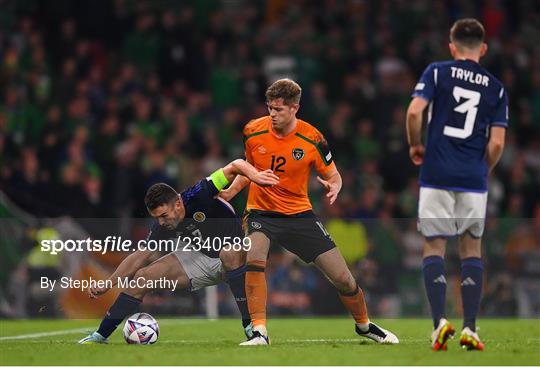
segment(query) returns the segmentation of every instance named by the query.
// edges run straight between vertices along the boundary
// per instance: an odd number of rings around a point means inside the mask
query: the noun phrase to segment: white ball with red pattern
[[[156,342],[159,336],[159,327],[157,321],[150,315],[146,313],[136,313],[127,319],[123,329],[123,333],[126,341],[129,344],[152,344]]]

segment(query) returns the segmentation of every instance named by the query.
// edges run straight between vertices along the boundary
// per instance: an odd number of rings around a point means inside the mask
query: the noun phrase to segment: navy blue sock
[[[108,338],[125,318],[134,313],[138,308],[142,301],[139,299],[122,292],[118,296],[115,302],[110,308],[101,323],[97,332],[101,334],[103,337]]]
[[[472,257],[470,258],[461,259],[461,290],[464,319],[463,327],[469,327],[472,331],[476,331],[476,318],[478,313],[481,296],[483,277],[483,266],[481,258]]]
[[[423,259],[423,269],[422,269],[425,287],[430,304],[434,326],[434,328],[437,328],[440,319],[445,317],[445,311],[446,289],[447,284],[445,276],[444,261],[442,257],[436,256],[430,256]]]
[[[226,274],[228,284],[237,304],[242,317],[242,323],[244,327],[247,327],[251,322],[250,314],[249,313],[245,291],[245,275],[247,267],[248,266],[244,265],[232,271],[227,271]]]

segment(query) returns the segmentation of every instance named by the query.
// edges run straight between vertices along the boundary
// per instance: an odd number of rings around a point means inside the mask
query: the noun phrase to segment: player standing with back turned
[[[479,60],[487,52],[487,46],[484,42],[484,29],[481,23],[474,19],[463,19],[455,22],[450,31],[450,42],[449,46],[453,61],[435,62],[427,67],[415,88],[407,114],[407,131],[411,159],[415,165],[420,165],[419,231],[425,236],[423,267],[424,282],[431,307],[434,326],[432,345],[433,351],[446,350],[448,338],[456,332],[445,316],[445,303],[446,283],[443,257],[445,253],[446,238],[459,236],[459,253],[461,261],[461,290],[464,318],[460,341],[461,346],[470,350],[483,350],[484,346],[476,332],[476,319],[479,308],[483,278],[483,267],[481,257],[481,238],[483,234],[487,200],[487,178],[501,157],[508,123],[508,105],[506,92],[501,82],[479,65]],[[422,113],[428,105],[427,141],[425,148],[421,142]]]
[[[247,254],[246,293],[248,307],[253,325],[253,337],[240,345],[269,345],[266,321],[267,286],[265,275],[266,261],[271,244],[280,244],[307,263],[313,262],[337,288],[341,300],[356,322],[355,329],[358,334],[381,343],[395,344],[399,342],[395,335],[377,326],[369,320],[363,293],[347,266],[341,254],[320,220],[313,212],[308,195],[308,182],[311,169],[315,169],[323,178],[316,178],[326,190],[330,205],[335,201],[342,186],[342,181],[326,141],[320,132],[310,124],[295,117],[300,105],[301,89],[297,83],[289,79],[282,79],[273,83],[266,92],[269,115],[250,121],[244,128],[245,151],[247,160],[260,170],[272,170],[279,178],[279,184],[263,189],[250,184],[246,220],[248,236],[251,240],[252,246]],[[229,189],[220,193],[227,201],[250,182],[237,177]]]

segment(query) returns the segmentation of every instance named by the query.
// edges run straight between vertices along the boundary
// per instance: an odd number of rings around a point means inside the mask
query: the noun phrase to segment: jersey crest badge
[[[295,160],[301,160],[305,155],[305,153],[303,149],[301,148],[294,148],[292,151],[292,155]]]
[[[198,222],[202,222],[205,221],[206,217],[206,215],[202,212],[198,211],[193,214],[193,219]]]
[[[258,148],[258,152],[261,154],[266,154],[267,152],[266,148],[263,146],[259,146]]]

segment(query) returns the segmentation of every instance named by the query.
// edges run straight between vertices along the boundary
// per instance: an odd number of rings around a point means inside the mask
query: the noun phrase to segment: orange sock
[[[261,325],[266,326],[266,315],[267,293],[267,287],[265,275],[265,271],[266,261],[249,261],[247,264],[247,269],[245,277],[245,288],[247,303],[253,326]]]
[[[346,308],[350,313],[356,322],[362,324],[367,324],[369,321],[366,305],[363,292],[358,286],[357,291],[349,294],[339,294],[341,300]]]

